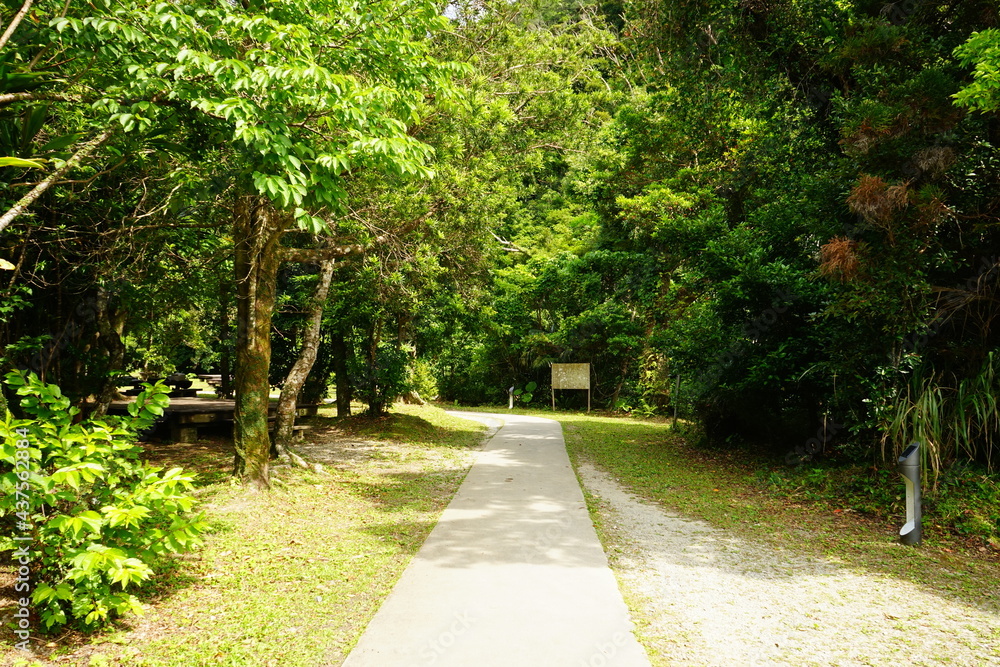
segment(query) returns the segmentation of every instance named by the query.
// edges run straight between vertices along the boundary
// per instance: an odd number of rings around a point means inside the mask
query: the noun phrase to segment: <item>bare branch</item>
[[[101,176],[111,172],[123,165],[128,160],[128,156],[126,156],[113,166],[96,173],[92,176],[86,179],[61,180],[52,184],[53,185],[60,185],[79,184],[88,185]],[[36,183],[17,183],[10,186],[11,187],[19,187],[33,185],[39,185]]]
[[[25,0],[25,1],[21,8],[18,12],[12,19],[6,30],[0,38],[0,50],[2,50],[7,43],[20,22],[27,13],[32,4],[33,0]]]
[[[355,254],[362,254],[367,250],[367,246],[359,244],[351,244],[324,248],[308,249],[286,248],[281,248],[281,261],[286,262],[311,263],[318,263],[333,259]]]
[[[503,251],[510,252],[525,253],[526,251],[515,244],[511,241],[504,238],[491,231],[491,235],[501,244]]]

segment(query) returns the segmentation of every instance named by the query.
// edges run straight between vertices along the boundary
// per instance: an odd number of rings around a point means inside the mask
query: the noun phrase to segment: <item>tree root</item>
[[[289,447],[280,447],[277,459],[282,463],[294,466],[320,474],[325,474],[322,464],[309,461]]]

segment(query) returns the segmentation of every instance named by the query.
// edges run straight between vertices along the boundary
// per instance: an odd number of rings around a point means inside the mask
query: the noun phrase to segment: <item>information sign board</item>
[[[553,409],[555,409],[555,389],[573,389],[588,390],[588,413],[590,409],[590,402],[591,376],[589,363],[555,363],[551,364],[552,374],[551,388]]]
[[[552,387],[555,389],[590,389],[590,363],[553,363],[551,367],[552,369]]]

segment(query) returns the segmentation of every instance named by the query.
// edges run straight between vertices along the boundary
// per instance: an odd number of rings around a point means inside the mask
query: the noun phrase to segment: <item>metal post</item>
[[[919,442],[914,442],[906,448],[898,460],[897,470],[904,478],[906,489],[906,523],[900,530],[900,539],[903,544],[910,545],[916,545],[921,543],[921,522],[922,518],[921,495],[921,476],[919,452]]]

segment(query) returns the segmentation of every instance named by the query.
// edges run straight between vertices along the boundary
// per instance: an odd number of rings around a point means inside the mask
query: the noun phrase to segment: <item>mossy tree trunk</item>
[[[237,198],[234,214],[234,234],[237,307],[237,338],[234,386],[235,394],[234,433],[234,475],[240,477],[246,485],[256,489],[268,489],[270,445],[268,433],[270,338],[272,315],[275,303],[277,270],[281,260],[280,240],[288,225],[287,217],[279,214],[268,201],[259,196],[244,196]]]
[[[335,266],[335,260],[328,259],[321,262],[317,281],[309,308],[307,324],[303,336],[302,348],[296,361],[285,378],[277,406],[274,443],[277,455],[282,456],[286,454],[291,444],[298,396],[315,362],[319,346],[322,320]]]

